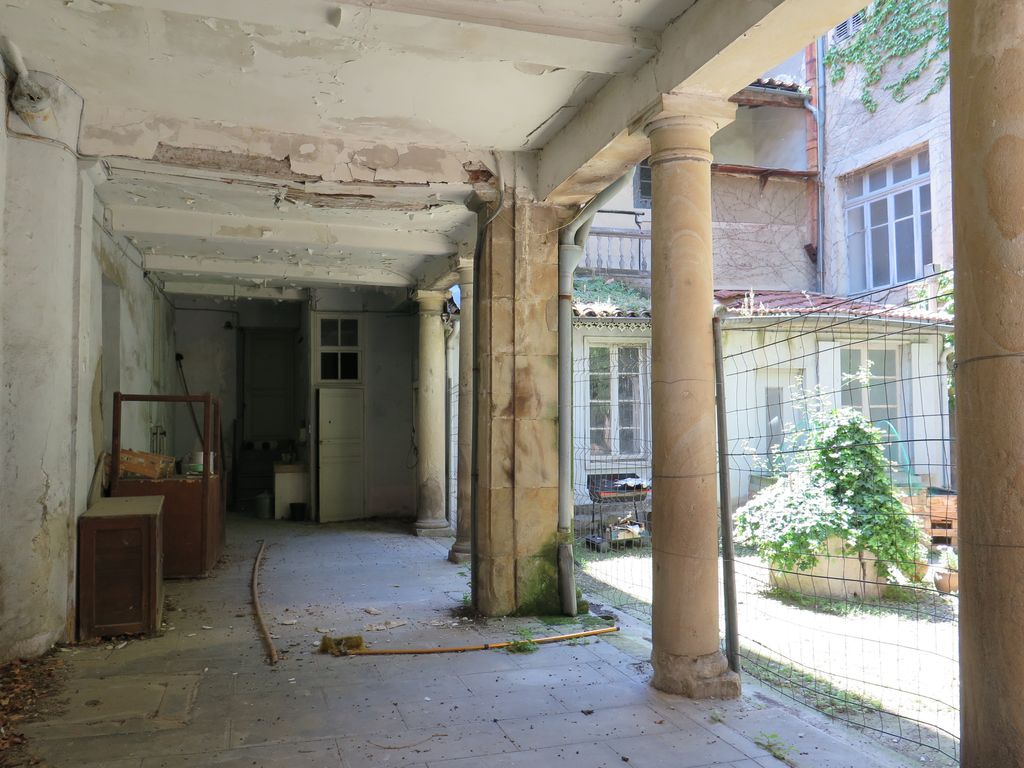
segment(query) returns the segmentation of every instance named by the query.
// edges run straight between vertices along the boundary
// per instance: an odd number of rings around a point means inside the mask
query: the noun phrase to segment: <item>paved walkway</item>
[[[580,624],[549,624],[527,619],[472,621],[454,618],[468,589],[466,570],[443,560],[450,541],[421,539],[382,526],[319,526],[234,519],[229,522],[229,545],[225,561],[210,580],[167,582],[166,630],[162,637],[64,651],[71,673],[62,714],[26,727],[34,751],[53,768],[313,767],[498,768],[565,766],[597,768],[628,765],[632,768],[722,766],[733,768],[891,768],[905,763],[860,734],[833,727],[811,713],[786,706],[749,686],[742,701],[697,703],[660,693],[647,686],[649,644],[626,633],[584,643],[546,646],[528,655],[494,651],[432,656],[336,658],[316,653],[320,634],[361,634],[375,646],[414,647],[462,645],[575,631]],[[263,606],[284,659],[274,668],[266,665],[250,613],[248,583],[259,538],[269,542],[262,574]],[[401,623],[389,629],[371,629],[386,622]]]

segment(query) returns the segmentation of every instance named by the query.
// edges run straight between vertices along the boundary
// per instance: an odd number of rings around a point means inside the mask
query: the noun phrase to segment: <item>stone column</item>
[[[471,560],[471,473],[472,451],[472,411],[474,404],[472,361],[474,329],[473,303],[473,266],[471,262],[458,266],[461,301],[459,327],[459,372],[457,478],[457,522],[456,541],[449,553],[449,560],[454,563],[465,563]]]
[[[959,467],[960,663],[961,669],[962,767],[1021,766],[1024,753],[1024,650],[1020,644],[1024,621],[1024,341],[1024,95],[1018,84],[1024,57],[1024,4],[1007,0],[953,0],[949,3],[951,34],[951,108],[956,312],[955,316],[957,420]]]
[[[684,113],[662,113],[645,126],[651,142],[652,192],[652,376],[653,488],[652,541],[653,567],[653,685],[660,690],[696,698],[731,698],[740,695],[740,677],[729,670],[719,644],[719,615],[715,379],[712,334],[713,293],[710,136],[732,119],[735,108],[722,101],[686,99]]]
[[[445,511],[445,413],[445,347],[441,313],[445,294],[438,291],[418,291],[415,296],[419,310],[418,388],[416,406],[417,479],[418,493],[417,519],[415,525],[416,535],[446,536],[451,534]]]

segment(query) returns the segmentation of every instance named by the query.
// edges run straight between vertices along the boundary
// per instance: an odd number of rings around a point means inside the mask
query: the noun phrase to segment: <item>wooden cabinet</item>
[[[120,426],[122,404],[133,402],[158,402],[202,405],[202,441],[204,454],[217,453],[214,463],[220,462],[220,416],[219,401],[208,394],[183,396],[137,395],[115,393],[113,418],[114,424],[111,476],[111,497],[160,496],[164,498],[163,517],[163,572],[165,578],[181,578],[205,576],[214,568],[222,552],[225,536],[225,507],[221,484],[221,474],[214,474],[212,465],[204,464],[202,475],[180,475],[156,479],[133,479],[120,477],[119,457],[121,452]]]
[[[162,612],[162,498],[158,496],[103,498],[79,518],[79,568],[78,575],[79,637],[83,640],[114,635],[159,632]]]

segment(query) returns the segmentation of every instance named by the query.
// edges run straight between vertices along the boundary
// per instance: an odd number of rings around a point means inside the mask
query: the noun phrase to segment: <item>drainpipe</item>
[[[633,168],[590,201],[571,222],[561,229],[559,237],[558,334],[558,414],[559,429],[558,562],[560,605],[564,615],[573,616],[577,614],[573,551],[571,538],[574,507],[572,480],[573,437],[572,430],[572,310],[573,274],[584,253],[584,246],[595,214],[623,188],[633,181]]]
[[[825,140],[826,74],[824,61],[825,53],[825,37],[819,37],[816,41],[816,55],[817,103],[814,107],[813,112],[817,128],[817,166],[818,176],[817,191],[817,241],[818,245],[817,260],[817,288],[820,293],[825,293],[825,241],[825,207],[824,203],[825,183]]]

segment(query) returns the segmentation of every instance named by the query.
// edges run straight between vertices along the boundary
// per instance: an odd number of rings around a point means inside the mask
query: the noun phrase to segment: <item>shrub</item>
[[[816,395],[809,396],[808,427],[793,441],[801,446],[790,463],[789,472],[737,510],[736,529],[739,541],[754,546],[762,557],[775,567],[789,570],[814,568],[829,536],[838,536],[854,551],[865,550],[875,553],[879,575],[893,576],[893,567],[916,579],[914,563],[919,559],[923,533],[917,522],[898,498],[889,477],[890,464],[882,450],[882,432],[870,424],[860,411],[848,408],[836,409]]]

